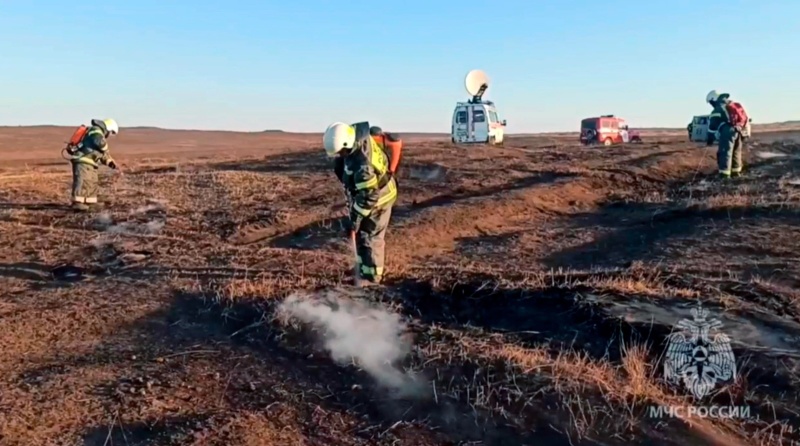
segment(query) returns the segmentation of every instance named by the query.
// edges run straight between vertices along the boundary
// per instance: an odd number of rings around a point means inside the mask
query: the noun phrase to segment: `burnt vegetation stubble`
[[[770,347],[734,344],[743,377],[713,397],[716,404],[750,404],[761,420],[701,420],[693,427],[679,420],[650,420],[644,415],[647,405],[687,401],[658,382],[656,376],[671,323],[620,316],[619,307],[643,305],[681,314],[700,297],[706,306],[779,333],[791,344],[798,333],[791,252],[781,249],[793,233],[765,238],[765,226],[782,229],[796,224],[794,190],[787,180],[795,170],[793,157],[756,161],[749,152],[751,177],[723,186],[704,179],[709,153],[682,143],[665,142],[641,148],[588,149],[563,146],[542,150],[534,144],[519,144],[491,153],[485,148],[466,153],[442,143],[410,149],[389,246],[395,272],[385,292],[362,296],[405,314],[416,348],[401,367],[414,370],[431,385],[424,397],[404,398],[388,394],[354,366],[340,367],[329,360],[313,334],[274,320],[275,303],[295,289],[330,289],[346,277],[348,252],[338,238],[336,201],[324,158],[308,153],[270,155],[262,161],[189,164],[191,168],[149,166],[146,160],[124,180],[105,178],[112,224],[144,225],[157,216],[166,223],[156,235],[131,231],[109,234],[108,225],[60,210],[54,200],[63,181],[33,172],[29,181],[7,180],[2,219],[12,246],[0,271],[8,285],[1,315],[7,323],[4,392],[3,406],[16,414],[0,418],[0,433],[14,445],[79,438],[86,444],[254,444],[254,440],[320,444],[450,444],[481,441],[487,444],[730,444],[738,438],[751,444],[786,444],[796,423],[796,365],[792,354]],[[81,263],[90,276],[74,284],[53,283],[49,268],[66,260]],[[166,210],[136,212],[143,196],[168,202]],[[36,318],[61,332],[57,340],[34,322]],[[793,153],[796,147],[774,142],[763,148]],[[745,244],[748,230],[759,246]],[[35,420],[45,424],[38,429],[24,428]]]

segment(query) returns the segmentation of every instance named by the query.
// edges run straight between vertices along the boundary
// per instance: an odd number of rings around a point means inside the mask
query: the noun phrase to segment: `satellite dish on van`
[[[476,69],[471,71],[466,75],[465,82],[465,86],[468,93],[472,96],[479,99],[488,88],[490,80],[486,73],[481,70]]]

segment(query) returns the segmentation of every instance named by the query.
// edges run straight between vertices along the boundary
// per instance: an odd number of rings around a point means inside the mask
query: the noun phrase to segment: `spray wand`
[[[351,228],[350,237],[350,244],[354,262],[353,265],[353,271],[354,285],[357,287],[361,287],[360,273],[359,268],[358,256],[355,233],[354,228]],[[347,203],[347,211],[348,216],[345,218],[349,218],[349,214],[352,207],[352,198],[349,192],[345,186],[343,190]]]

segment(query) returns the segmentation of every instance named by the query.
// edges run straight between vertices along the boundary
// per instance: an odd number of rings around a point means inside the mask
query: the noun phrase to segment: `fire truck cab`
[[[631,130],[625,120],[611,115],[605,115],[598,117],[586,118],[581,121],[580,142],[585,145],[600,144],[607,146],[618,144],[631,142],[638,143],[642,142],[640,133],[636,130]]]

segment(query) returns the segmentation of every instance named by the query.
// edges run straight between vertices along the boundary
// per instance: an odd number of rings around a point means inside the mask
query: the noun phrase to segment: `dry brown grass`
[[[339,191],[316,147],[319,136],[286,136],[272,142],[263,135],[200,134],[136,130],[116,147],[127,171],[124,177],[102,173],[108,218],[115,224],[145,225],[156,220],[165,222],[156,233],[113,232],[94,218],[40,205],[66,202],[69,177],[63,166],[28,165],[28,154],[18,160],[23,169],[0,175],[0,242],[4,243],[0,273],[3,367],[9,379],[0,384],[0,405],[14,416],[0,416],[0,434],[8,444],[81,444],[99,424],[101,445],[110,431],[115,443],[154,442],[154,430],[180,444],[411,444],[418,446],[458,443],[530,444],[530,430],[561,442],[591,440],[607,444],[666,443],[665,438],[700,436],[709,444],[788,445],[798,395],[763,376],[746,375],[722,390],[754,406],[761,420],[684,419],[658,423],[646,417],[647,406],[692,404],[685,394],[663,385],[653,343],[609,335],[597,325],[619,323],[604,305],[640,301],[661,308],[699,301],[729,309],[746,320],[756,314],[798,319],[795,214],[797,191],[785,169],[765,164],[753,181],[723,185],[699,181],[709,155],[682,141],[683,133],[653,135],[659,142],[600,150],[579,148],[565,136],[516,138],[494,152],[453,150],[446,141],[414,142],[406,154],[410,166],[445,170],[443,178],[401,176],[402,193],[387,240],[390,272],[387,289],[363,294],[406,316],[418,341],[407,368],[429,375],[432,403],[397,401],[373,392],[356,367],[340,368],[274,318],[272,307],[293,291],[343,286],[353,260],[335,219],[343,215]],[[568,312],[591,306],[591,321],[537,333],[537,327],[506,326],[508,313],[530,311],[522,293],[571,302]],[[753,373],[786,361],[777,371],[796,387],[800,380],[791,355],[778,349],[748,347],[747,371]],[[91,269],[92,277],[72,286],[51,283],[49,267],[69,261]],[[571,330],[620,354],[600,357],[592,346],[559,342]],[[521,299],[491,318],[491,300],[507,298],[512,289]],[[222,143],[239,147],[224,156],[216,156]],[[543,326],[563,313],[536,315]],[[457,298],[448,295],[458,286],[473,287]],[[157,135],[163,151],[144,143]]]
[[[575,395],[596,390],[602,394],[607,404],[603,409],[593,406],[592,411],[580,410],[590,406],[578,404],[577,411],[581,416],[572,420],[576,431],[584,435],[589,434],[589,429],[594,426],[593,418],[587,415],[601,411],[614,417],[623,416],[628,426],[635,426],[638,418],[631,414],[639,408],[645,408],[649,405],[662,406],[683,406],[692,404],[689,398],[684,398],[667,393],[655,381],[652,373],[653,366],[648,359],[647,350],[643,345],[624,347],[621,366],[614,366],[606,361],[594,361],[584,354],[576,352],[559,352],[556,357],[542,349],[529,349],[506,345],[488,349],[486,345],[466,345],[470,356],[507,361],[514,365],[523,374],[545,374],[551,377],[555,389],[561,393],[565,404],[572,403]],[[683,418],[686,423],[717,445],[745,445],[749,435],[738,430],[734,423]]]

